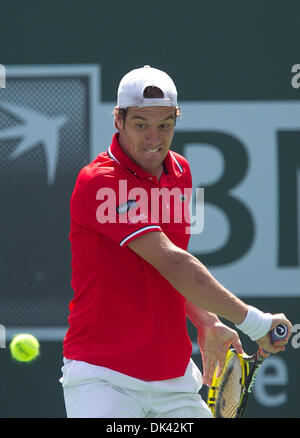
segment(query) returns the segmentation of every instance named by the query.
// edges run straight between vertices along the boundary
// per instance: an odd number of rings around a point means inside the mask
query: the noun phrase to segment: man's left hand
[[[198,342],[202,356],[203,368],[203,383],[208,386],[210,386],[216,366],[218,366],[217,377],[221,375],[224,367],[228,348],[232,345],[239,354],[243,354],[243,350],[241,342],[237,332],[220,322],[216,322],[211,326],[198,329]]]

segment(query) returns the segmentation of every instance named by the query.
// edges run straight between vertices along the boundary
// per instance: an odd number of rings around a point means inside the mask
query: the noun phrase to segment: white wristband
[[[235,326],[240,330],[250,337],[254,341],[261,338],[269,332],[272,322],[272,315],[269,313],[265,313],[255,308],[256,307],[249,306],[247,315],[243,322]]]

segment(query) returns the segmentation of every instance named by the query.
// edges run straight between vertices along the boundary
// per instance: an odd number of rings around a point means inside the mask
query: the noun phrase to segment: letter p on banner
[[[0,88],[6,88],[6,70],[4,66],[5,65],[0,64]]]

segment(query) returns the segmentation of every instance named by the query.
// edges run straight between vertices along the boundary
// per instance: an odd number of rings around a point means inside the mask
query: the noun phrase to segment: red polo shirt
[[[175,245],[187,250],[189,238],[186,207],[189,202],[189,192],[184,190],[192,188],[191,173],[186,159],[177,153],[169,151],[164,161],[164,172],[159,181],[153,176],[144,171],[125,154],[118,143],[118,134],[115,134],[111,145],[106,152],[99,154],[95,160],[80,171],[71,199],[71,225],[70,236],[72,255],[72,285],[74,296],[70,304],[69,327],[64,340],[64,354],[66,358],[79,360],[110,368],[133,377],[145,380],[160,380],[178,377],[184,374],[191,355],[192,346],[187,332],[185,298],[153,267],[127,246],[132,239],[149,232],[164,232]]]

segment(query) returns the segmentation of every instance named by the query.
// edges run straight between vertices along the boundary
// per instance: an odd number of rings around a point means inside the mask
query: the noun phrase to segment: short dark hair
[[[164,94],[162,90],[160,88],[153,86],[149,86],[144,89],[143,96],[145,98],[164,98]]]

